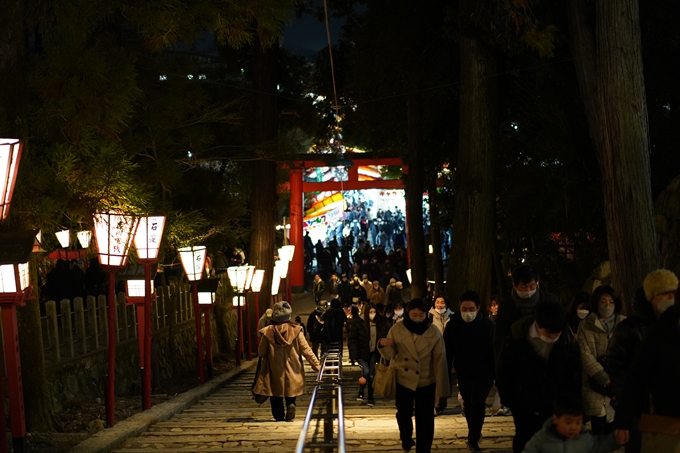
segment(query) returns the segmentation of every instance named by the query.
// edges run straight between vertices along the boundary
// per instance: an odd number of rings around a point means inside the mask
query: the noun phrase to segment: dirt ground
[[[26,439],[27,448],[25,453],[65,453],[78,444],[105,427],[105,405],[102,397],[91,400],[80,400],[74,401],[61,412],[54,414],[61,428],[61,432],[51,433],[28,433]],[[152,395],[152,404],[156,405],[169,400],[179,394],[187,391],[197,386],[197,376],[187,376],[173,381],[165,382],[161,387],[165,393]],[[115,421],[119,422],[141,411],[141,395],[115,398]],[[213,359],[213,373],[215,377],[227,372],[235,367],[234,358],[221,355],[216,355]],[[9,422],[7,426],[9,451],[12,451],[10,429]]]

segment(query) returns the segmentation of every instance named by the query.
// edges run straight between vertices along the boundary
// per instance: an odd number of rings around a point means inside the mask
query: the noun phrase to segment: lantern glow
[[[255,293],[260,293],[263,282],[265,271],[261,269],[256,269],[254,273],[251,283],[251,291]]]
[[[88,230],[83,230],[85,231],[80,231],[77,233],[77,237],[80,244],[83,249],[87,249],[88,248],[91,241],[92,233],[92,232]]]
[[[127,263],[128,254],[135,232],[137,225],[137,220],[134,216],[117,213],[96,213],[94,217],[95,235],[98,251],[100,264],[103,266],[116,267],[122,267]]]
[[[62,248],[68,248],[70,244],[70,230],[61,230],[63,231],[56,232],[55,235],[60,244]]]
[[[18,139],[8,138],[0,138],[0,221],[6,219],[9,213],[10,205],[18,171],[18,166],[21,156],[23,145]]]
[[[144,216],[139,219],[139,225],[134,239],[138,257],[141,260],[157,260],[159,250],[165,223],[165,216]]]
[[[183,267],[189,281],[195,281],[200,280],[205,265],[206,253],[206,246],[191,246],[189,247],[183,247],[178,249]]]

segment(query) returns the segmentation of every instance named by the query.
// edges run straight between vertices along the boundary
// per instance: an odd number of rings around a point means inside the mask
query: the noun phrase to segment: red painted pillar
[[[25,445],[26,427],[25,423],[23,390],[19,346],[16,304],[7,304],[2,307],[2,320],[5,348],[5,356],[10,410],[10,419],[14,451],[25,451]],[[4,438],[0,441],[7,442]],[[4,418],[2,421],[4,425]]]
[[[151,263],[145,263],[145,289],[144,316],[143,320],[144,328],[143,336],[144,342],[143,347],[144,353],[143,370],[143,400],[142,409],[147,410],[151,408],[151,395],[152,391],[151,380],[151,341],[152,333],[151,306],[152,302],[151,279]]]
[[[208,379],[212,379],[213,375],[213,370],[212,366],[213,360],[212,354],[211,333],[211,318],[210,320],[211,307],[209,307],[204,310],[205,316],[205,333],[206,349],[206,353],[207,375]]]
[[[106,419],[107,427],[113,427],[115,423],[114,417],[115,413],[115,360],[116,338],[117,329],[115,321],[116,300],[115,287],[115,275],[118,269],[112,268],[108,268],[109,274],[108,303],[108,359],[107,376],[106,413]]]
[[[292,291],[298,293],[304,291],[305,278],[304,273],[304,249],[303,226],[303,173],[302,169],[292,169],[290,173],[290,188],[291,192],[290,205],[290,244],[295,246],[295,251],[289,272],[289,283],[292,287]]]
[[[197,343],[197,363],[199,382],[202,385],[205,381],[203,359],[203,340],[201,320],[201,312],[198,301],[198,282],[191,282],[192,290],[194,311],[196,327]]]

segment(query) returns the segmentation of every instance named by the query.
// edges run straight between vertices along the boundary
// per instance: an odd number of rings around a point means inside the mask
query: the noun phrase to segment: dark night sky
[[[292,23],[288,24],[284,30],[283,41],[283,47],[292,52],[306,57],[312,62],[314,61],[318,52],[322,49],[327,46],[327,37],[325,24],[309,14],[305,14],[300,18],[294,18]],[[340,19],[330,19],[330,26],[332,43],[336,45],[344,20]]]

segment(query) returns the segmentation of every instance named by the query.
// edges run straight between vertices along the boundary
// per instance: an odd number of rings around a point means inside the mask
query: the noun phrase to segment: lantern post
[[[94,214],[94,227],[100,265],[109,272],[108,301],[108,361],[106,403],[106,422],[108,427],[114,427],[115,369],[116,325],[115,274],[126,264],[129,251],[138,223],[135,216],[114,212],[106,212]]]
[[[200,280],[197,285],[198,301],[199,307],[205,314],[205,332],[206,356],[207,378],[211,380],[213,376],[212,359],[211,326],[211,319],[210,314],[215,305],[216,292],[220,282],[220,278],[212,278],[210,279]]]
[[[12,138],[0,138],[0,222],[6,219],[9,213],[10,205],[18,172],[19,164],[22,152],[23,146],[20,140]]]
[[[248,279],[251,278],[248,274],[253,271],[251,270],[251,266],[234,266],[227,268],[227,273],[234,292],[236,294],[233,298],[233,309],[237,309],[237,342],[235,350],[235,357],[237,366],[240,366],[244,349],[244,341],[242,316],[242,312],[245,305],[243,294],[244,295]]]
[[[65,258],[67,261],[69,260],[68,251],[70,244],[70,230],[64,230],[54,233],[60,245],[65,251]]]
[[[26,448],[25,440],[26,432],[23,391],[17,318],[17,307],[25,307],[25,301],[33,298],[31,294],[33,289],[30,285],[30,279],[29,260],[38,230],[25,232],[0,235],[0,291],[0,307],[2,311],[2,323],[5,359],[9,401],[10,407],[10,420],[14,452],[24,452]],[[0,451],[7,452],[5,420],[0,423],[0,434],[5,435],[0,440]],[[4,395],[0,400],[0,408],[4,415]],[[2,371],[2,364],[0,359],[0,371]]]
[[[199,305],[198,282],[201,278],[205,263],[206,255],[206,246],[190,246],[179,248],[178,250],[182,264],[188,279],[192,286],[192,296],[196,324],[197,346],[197,363],[199,383],[203,384],[205,380],[203,361],[202,329],[201,326],[201,311]]]
[[[259,322],[260,315],[259,312],[259,293],[261,289],[264,279],[265,271],[261,269],[255,269],[251,283],[251,290],[255,296],[255,316],[256,322]],[[259,348],[259,332],[256,332],[256,344]]]
[[[279,272],[279,268],[276,264],[273,271],[272,286],[271,292],[272,298],[270,302],[270,308],[278,301],[278,295],[280,287],[281,277]]]

